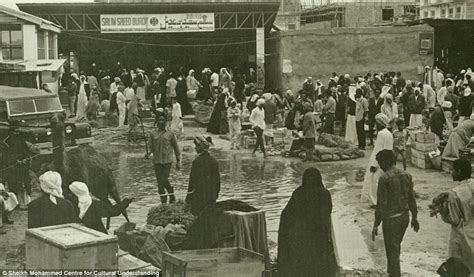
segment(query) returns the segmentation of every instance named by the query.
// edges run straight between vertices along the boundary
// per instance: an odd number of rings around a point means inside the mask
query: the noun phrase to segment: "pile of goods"
[[[335,161],[355,159],[359,158],[364,157],[365,153],[349,142],[344,140],[342,137],[335,135],[325,133],[321,133],[317,139],[315,148],[313,152],[313,161]],[[292,153],[288,153],[287,155],[296,156],[302,159],[306,159],[306,152],[302,149],[296,150]]]
[[[171,204],[159,205],[151,208],[147,215],[147,224],[165,227],[169,224],[175,224],[182,225],[186,229],[190,227],[196,218],[190,213],[185,211],[185,204],[181,199]]]
[[[213,110],[213,104],[210,100],[206,102],[201,101],[197,101],[193,106],[193,110],[195,111],[195,120],[201,124],[208,124],[210,120]]]
[[[433,168],[433,165],[430,158],[429,153],[437,149],[435,142],[435,135],[434,133],[418,130],[420,131],[415,131],[410,133],[411,145],[411,161],[413,165],[417,167],[426,169]]]

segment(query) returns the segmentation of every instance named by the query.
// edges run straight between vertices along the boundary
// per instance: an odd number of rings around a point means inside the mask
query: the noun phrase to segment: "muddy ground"
[[[302,163],[299,159],[276,156],[265,159],[260,155],[253,157],[248,149],[230,150],[230,142],[213,135],[215,146],[212,152],[222,166],[221,173],[223,184],[220,199],[234,198],[242,199],[257,207],[266,211],[271,255],[275,257],[279,216],[294,189],[301,184],[302,171],[309,166],[317,166],[324,175],[325,185],[330,189],[333,199],[333,220],[340,266],[351,274],[366,276],[370,273],[377,276],[383,274],[386,264],[385,255],[381,231],[375,242],[371,241],[370,234],[374,218],[374,210],[370,209],[368,204],[359,201],[362,184],[357,176],[363,176],[371,150],[366,150],[366,157],[347,161]],[[446,257],[448,236],[450,227],[439,219],[429,217],[428,204],[436,194],[452,187],[451,176],[439,171],[419,169],[409,165],[407,171],[414,176],[415,188],[420,197],[417,201],[421,228],[419,233],[408,230],[402,245],[402,270],[408,276],[434,276],[438,267]],[[159,202],[154,176],[150,162],[143,159],[144,151],[144,142],[138,144],[127,142],[125,130],[106,126],[114,125],[113,121],[102,121],[93,132],[95,139],[94,147],[106,156],[114,171],[122,196],[135,197],[136,201],[128,209],[133,222],[144,225],[148,209]],[[24,240],[27,223],[27,212],[16,210],[10,216],[16,223],[5,227],[8,233],[0,236],[0,269],[20,269],[24,267],[25,259]],[[171,177],[178,193],[186,190],[190,164],[194,156],[191,138],[197,134],[204,134],[205,130],[188,119],[185,125],[185,134],[179,144],[183,149],[183,169],[179,172],[173,171]],[[125,219],[119,217],[112,219],[112,229],[119,226]],[[152,130],[151,121],[146,121],[145,126],[146,134]]]

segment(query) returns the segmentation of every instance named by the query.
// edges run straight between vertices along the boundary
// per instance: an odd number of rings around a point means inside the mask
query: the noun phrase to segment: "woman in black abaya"
[[[186,78],[185,78],[183,73],[180,70],[180,75],[177,80],[178,82],[176,87],[177,99],[177,100],[181,107],[181,111],[183,116],[186,115],[193,114],[193,110],[191,105],[188,99],[187,92]]]
[[[278,276],[283,277],[290,277],[294,276],[305,277],[327,277],[336,276],[337,266],[332,237],[332,226],[331,222],[332,202],[330,193],[323,185],[320,172],[315,168],[309,168],[304,172],[302,185],[294,191],[288,203],[282,212],[280,222],[278,237]]]
[[[227,111],[226,102],[227,98],[227,94],[224,92],[220,92],[216,102],[207,128],[207,132],[214,134],[225,134],[228,132]]]

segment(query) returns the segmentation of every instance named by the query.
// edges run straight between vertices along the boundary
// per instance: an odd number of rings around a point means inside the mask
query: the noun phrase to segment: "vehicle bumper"
[[[34,145],[38,150],[39,148],[39,154],[42,155],[47,155],[52,154],[53,147],[51,142],[45,142],[43,143],[35,143]],[[84,144],[88,144],[93,142],[93,138],[92,137],[88,138],[76,139],[76,145],[72,146],[73,145],[66,146],[67,151],[68,150],[76,147],[79,145]]]
[[[85,138],[77,139],[74,141],[76,141],[76,145],[84,144],[88,144],[93,143],[94,140],[93,137],[89,137]]]

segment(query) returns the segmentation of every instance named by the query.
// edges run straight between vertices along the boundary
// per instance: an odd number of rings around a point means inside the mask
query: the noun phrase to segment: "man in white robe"
[[[387,128],[389,125],[389,119],[385,114],[379,113],[375,117],[377,131],[378,131],[376,140],[374,144],[374,148],[371,155],[366,171],[361,197],[361,201],[369,201],[372,206],[377,205],[377,194],[378,180],[383,173],[378,164],[376,157],[377,153],[383,150],[393,150],[393,135]]]
[[[349,97],[348,102],[349,110],[347,113],[346,125],[345,132],[346,130],[345,136],[345,140],[353,144],[354,145],[358,145],[357,133],[356,126],[356,116],[355,118],[356,104],[357,102],[355,98],[357,88],[355,84],[351,84],[349,87],[348,95]],[[352,109],[351,105],[353,105]]]

